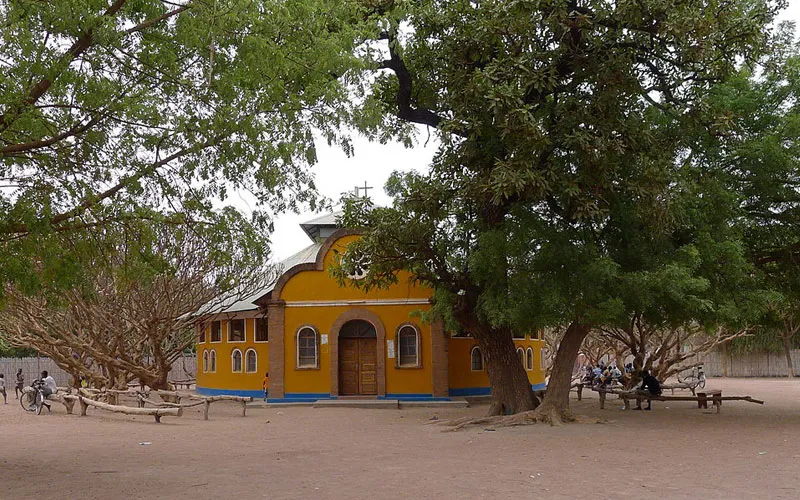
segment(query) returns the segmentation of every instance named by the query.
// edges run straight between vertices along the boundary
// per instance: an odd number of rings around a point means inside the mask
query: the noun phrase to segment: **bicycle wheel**
[[[25,392],[20,396],[19,400],[22,407],[25,411],[33,411],[32,405],[33,403],[33,392]]]
[[[701,377],[698,384],[700,388],[705,388],[706,383],[706,379],[705,377]]]
[[[43,394],[39,391],[36,392],[35,401],[35,406],[36,414],[40,416],[42,409],[44,405],[44,398]]]
[[[682,382],[691,386],[695,386],[699,384],[699,382],[698,378],[694,375],[690,375],[682,379]]]

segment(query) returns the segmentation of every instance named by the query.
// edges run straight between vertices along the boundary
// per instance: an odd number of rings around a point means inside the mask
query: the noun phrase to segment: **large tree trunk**
[[[471,333],[477,342],[486,362],[493,402],[489,411],[489,415],[513,414],[533,410],[538,406],[538,400],[533,393],[527,374],[516,352],[511,330],[504,328],[493,328],[477,318],[475,311],[476,294],[468,293],[461,297],[453,312],[455,318],[466,331]]]
[[[791,348],[792,348],[790,336],[782,335],[782,339],[787,363],[789,377],[794,378],[796,375],[791,355]]]
[[[474,334],[480,348],[485,357],[492,395],[494,401],[489,411],[489,415],[513,414],[535,409],[538,405],[538,401],[534,395],[526,372],[521,364],[514,345],[511,332],[507,330],[490,329]]]
[[[569,326],[559,345],[543,402],[537,411],[553,422],[574,420],[568,410],[572,370],[573,365],[583,341],[590,331],[590,326],[577,322],[573,322]]]

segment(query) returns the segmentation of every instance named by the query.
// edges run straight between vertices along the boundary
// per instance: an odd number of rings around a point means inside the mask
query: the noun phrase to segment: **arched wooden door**
[[[375,327],[369,322],[364,320],[350,320],[341,327],[338,340],[339,348],[338,364],[339,368],[339,395],[345,396],[350,395],[377,395],[377,335]]]

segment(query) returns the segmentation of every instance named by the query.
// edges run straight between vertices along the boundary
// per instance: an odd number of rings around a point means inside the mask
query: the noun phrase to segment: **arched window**
[[[533,351],[531,347],[528,347],[526,354],[526,369],[530,371],[533,370]]]
[[[419,333],[416,327],[412,325],[404,325],[399,330],[397,334],[398,355],[398,366],[405,367],[415,367],[420,365],[419,360]]]
[[[297,368],[318,368],[317,331],[311,327],[303,327],[298,331],[296,344],[297,352]]]
[[[202,369],[203,373],[209,372],[208,371],[209,353],[206,349],[203,353],[202,358]]]
[[[525,362],[524,358],[525,356],[524,349],[520,347],[516,350],[521,366],[522,364],[523,368],[525,366]]]
[[[210,366],[209,371],[215,374],[216,370],[216,354],[215,350],[211,350],[210,353]]]
[[[546,361],[545,361],[547,356],[546,351],[545,349],[541,349],[540,352],[540,367],[542,371],[546,371]]]
[[[232,372],[242,372],[242,352],[238,349],[234,349],[231,355],[232,361],[231,359]]]
[[[245,371],[248,373],[253,373],[257,372],[257,352],[253,349],[248,349],[245,354]]]
[[[471,351],[471,371],[483,371],[484,367],[483,358],[480,348],[478,346],[474,346]]]

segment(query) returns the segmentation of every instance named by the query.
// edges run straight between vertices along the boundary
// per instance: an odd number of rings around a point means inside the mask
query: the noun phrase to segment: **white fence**
[[[55,362],[45,357],[30,357],[26,358],[0,358],[0,373],[4,374],[6,381],[6,387],[12,391],[16,380],[16,373],[21,367],[25,378],[25,385],[29,385],[32,380],[37,379],[42,370],[47,370],[50,375],[54,377],[58,386],[69,386],[72,382],[71,376],[57,366]],[[172,367],[168,379],[172,380],[179,380],[194,379],[196,374],[196,357],[192,355],[187,355],[175,362]]]
[[[739,354],[733,355],[720,352],[712,352],[704,357],[704,371],[710,376],[751,377],[785,377],[789,375],[785,352],[767,353]],[[800,373],[800,349],[792,349],[791,354],[795,371]]]

